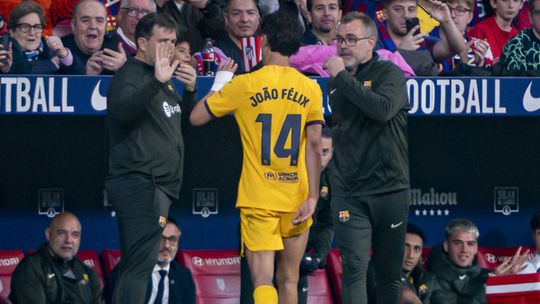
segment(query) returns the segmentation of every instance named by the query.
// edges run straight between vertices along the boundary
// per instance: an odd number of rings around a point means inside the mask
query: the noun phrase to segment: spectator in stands
[[[64,46],[60,38],[53,36],[43,37],[42,35],[45,24],[45,17],[43,9],[40,5],[32,1],[25,1],[18,5],[10,12],[8,22],[8,27],[11,38],[11,60],[7,61],[12,65],[7,73],[14,74],[55,74],[73,65],[73,56],[69,49]]]
[[[126,54],[120,42],[105,33],[107,14],[105,6],[97,0],[82,0],[74,6],[72,24],[73,34],[62,38],[64,45],[70,49],[74,56],[75,63],[71,68],[67,70],[66,74],[91,75],[108,74],[112,74],[120,68],[126,61]]]
[[[504,46],[501,58],[501,62],[504,75],[523,75],[540,76],[540,0],[529,0],[528,5],[530,6],[529,17],[533,28],[523,30],[515,36]]]
[[[433,248],[428,258],[428,271],[437,277],[438,286],[432,290],[431,303],[435,304],[440,303],[486,303],[485,290],[485,286],[488,275],[500,275],[516,273],[522,269],[524,264],[528,257],[528,249],[524,254],[520,255],[521,251],[521,247],[517,250],[515,255],[511,258],[506,260],[494,270],[484,269],[477,264],[476,257],[478,249],[478,244],[479,230],[472,222],[466,219],[454,219],[445,227],[445,238],[442,249],[440,245]]]
[[[532,235],[533,241],[535,245],[536,251],[535,255],[531,259],[527,261],[526,266],[523,270],[519,272],[520,274],[533,273],[540,273],[540,210],[535,213],[531,219],[530,224]],[[539,0],[534,0],[537,1]]]
[[[473,13],[476,2],[475,0],[447,0],[446,3],[449,8],[453,20],[463,37],[466,44],[466,49],[460,54],[458,54],[442,62],[443,68],[443,73],[450,73],[460,62],[478,67],[483,67],[487,64],[490,65],[493,61],[493,56],[489,48],[489,44],[486,40],[470,39],[469,35],[466,32],[468,26],[473,18]],[[440,28],[436,28],[430,35],[437,37],[442,37],[446,40],[444,31],[439,31]]]
[[[380,47],[393,52],[397,50],[404,57],[406,61],[413,69],[417,76],[432,76],[440,74],[436,63],[443,61],[466,49],[463,37],[452,20],[450,11],[446,4],[436,1],[431,1],[431,6],[429,10],[430,16],[438,22],[442,30],[445,34],[445,39],[434,39],[430,36],[419,33],[419,26],[416,26],[407,32],[406,20],[417,16],[417,0],[386,0],[384,10],[388,19],[379,23]]]
[[[220,68],[211,91],[196,105],[190,117],[191,124],[198,125],[206,124],[213,118],[234,114],[239,126],[243,143],[244,159],[243,168],[239,186],[237,204],[241,214],[241,232],[242,248],[246,255],[255,289],[253,295],[255,303],[278,303],[278,291],[280,303],[296,303],[300,263],[305,250],[311,219],[319,196],[321,124],[324,124],[321,100],[321,91],[313,81],[289,67],[288,57],[299,49],[303,30],[296,17],[298,13],[295,5],[285,4],[277,11],[265,17],[261,27],[263,34],[261,40],[264,66],[248,75],[241,75],[232,79],[235,66],[230,62]],[[278,285],[277,292],[273,285],[275,254],[279,254],[276,277]],[[292,92],[289,98],[283,93],[294,89],[294,93],[307,103],[302,104],[292,100]],[[291,133],[290,145],[282,146]],[[278,136],[277,141],[270,139],[270,133]],[[239,101],[252,100],[251,104]]]
[[[152,0],[122,0],[120,11],[117,16],[118,27],[115,34],[117,39],[121,42],[126,53],[132,56],[136,56],[137,49],[135,41],[135,28],[140,19],[149,13],[156,11],[156,3]]]
[[[227,33],[218,38],[215,44],[224,54],[226,56],[234,60],[238,65],[237,74],[245,73],[246,72],[241,45],[241,41],[242,37],[254,36],[259,28],[260,18],[259,12],[255,0],[231,0],[226,7],[224,16],[225,20],[225,26]]]
[[[101,288],[96,272],[76,257],[79,248],[81,237],[81,223],[75,215],[69,212],[64,212],[55,216],[51,221],[45,231],[47,242],[40,247],[36,252],[24,258],[14,271],[11,283],[11,290],[10,299],[15,303],[102,303]]]
[[[495,11],[495,15],[477,24],[475,27],[470,30],[469,35],[474,38],[482,40],[486,40],[489,44],[493,57],[494,63],[498,62],[505,44],[513,37],[519,33],[512,23],[513,20],[518,14],[523,5],[523,0],[490,0],[491,5]]]
[[[313,45],[317,44],[332,45],[335,39],[337,22],[341,19],[342,12],[340,6],[340,1],[336,0],[307,0],[308,17],[310,21],[310,26],[306,30],[302,38],[302,45]]]
[[[226,35],[224,28],[224,20],[223,11],[220,5],[219,1],[211,0],[168,0],[159,11],[171,17],[177,23],[178,30],[186,33],[186,38],[194,52],[200,52],[204,46],[206,37],[215,39],[222,35]]]
[[[52,29],[54,25],[52,21],[51,14],[50,10],[52,5],[53,0],[32,0],[41,6],[44,12],[44,20],[43,36],[50,36],[52,33]],[[3,17],[6,22],[9,21],[9,15],[12,9],[13,9],[18,5],[28,0],[2,0],[0,3],[0,13]],[[54,1],[60,1],[56,0]]]
[[[381,61],[374,51],[377,38],[377,29],[372,19],[363,13],[353,12],[342,18],[337,30],[338,56],[330,57],[324,65],[331,76],[328,87],[333,114],[334,154],[330,167],[331,173],[330,181],[333,187],[332,206],[333,221],[337,245],[340,250],[343,263],[343,282],[342,303],[367,303],[366,280],[370,248],[373,248],[372,260],[377,279],[377,298],[380,303],[397,303],[399,299],[401,270],[409,203],[409,176],[407,130],[407,112],[409,108],[405,79],[398,67],[387,61]]]
[[[109,169],[105,184],[108,198],[117,214],[120,234],[122,259],[118,265],[119,273],[114,294],[114,302],[136,304],[144,301],[148,279],[156,262],[160,241],[172,200],[178,198],[182,181],[184,149],[181,127],[181,113],[189,113],[195,101],[195,72],[192,67],[180,65],[178,60],[173,61],[174,45],[176,41],[176,26],[172,20],[162,14],[150,13],[140,20],[136,28],[137,55],[129,60],[115,75],[110,84],[107,96],[108,110],[107,124],[109,136]],[[175,73],[186,88],[182,97],[176,94],[170,80]]]

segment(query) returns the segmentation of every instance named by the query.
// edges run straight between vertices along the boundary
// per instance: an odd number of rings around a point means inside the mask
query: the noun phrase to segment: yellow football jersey
[[[232,113],[238,123],[243,147],[243,167],[238,189],[237,208],[244,207],[260,208],[285,212],[294,212],[307,197],[309,188],[305,158],[306,127],[315,123],[324,124],[322,109],[322,93],[317,83],[290,67],[270,65],[251,73],[238,76],[209,98],[206,102],[206,108],[212,116],[219,117]]]

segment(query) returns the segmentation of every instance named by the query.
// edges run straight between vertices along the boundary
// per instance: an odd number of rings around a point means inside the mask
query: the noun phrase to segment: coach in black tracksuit
[[[367,303],[366,286],[366,273],[372,247],[372,260],[377,279],[377,303],[399,303],[401,268],[403,257],[404,239],[407,223],[409,199],[409,182],[407,136],[407,118],[408,100],[404,75],[396,66],[389,62],[380,60],[373,49],[377,40],[377,31],[372,20],[363,13],[350,13],[342,19],[337,31],[338,57],[330,57],[324,66],[332,76],[329,86],[330,101],[333,113],[334,157],[330,167],[332,173],[331,182],[333,188],[332,209],[337,245],[341,252],[344,273],[342,295],[343,303]]]
[[[181,66],[177,68],[170,64],[176,38],[174,22],[160,15],[150,14],[139,20],[135,33],[139,46],[137,55],[129,60],[115,75],[109,87],[108,96],[109,169],[106,181],[107,195],[118,217],[122,255],[113,302],[120,303],[143,303],[146,293],[148,278],[155,264],[163,228],[166,222],[171,201],[178,198],[182,179],[184,147],[181,129],[181,120],[182,112],[189,112],[191,104],[195,102],[194,86],[196,77],[193,68]],[[179,75],[186,88],[183,99],[178,95],[170,82],[173,72]]]

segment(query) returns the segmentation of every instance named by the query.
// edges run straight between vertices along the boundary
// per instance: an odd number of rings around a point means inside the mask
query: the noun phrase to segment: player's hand
[[[529,257],[529,249],[527,249],[522,255],[521,252],[522,247],[520,246],[516,251],[513,257],[507,259],[496,268],[494,272],[495,275],[502,275],[515,274],[522,270],[526,267],[526,263]]]
[[[102,59],[102,64],[103,68],[104,68],[111,71],[116,71],[121,68],[126,61],[127,61],[127,57],[124,49],[123,48],[121,43],[119,43],[118,46],[118,51],[106,48],[103,50]]]
[[[424,41],[424,37],[423,34],[419,33],[419,25],[417,25],[411,29],[403,38],[401,42],[398,46],[398,48],[411,51],[417,50]]]
[[[10,41],[9,44],[8,49],[4,49],[4,45],[0,44],[0,72],[4,73],[8,73],[11,67],[12,63],[12,44]]]
[[[179,64],[179,60],[174,60],[171,64],[171,60],[174,52],[174,45],[171,43],[158,43],[156,47],[155,58],[154,74],[156,79],[161,82],[164,83],[170,80],[172,76]]]
[[[179,64],[174,73],[176,77],[176,79],[183,83],[185,88],[187,92],[192,92],[195,90],[196,80],[196,73],[195,69],[191,66],[187,64]]]
[[[100,75],[103,70],[102,62],[102,58],[101,57],[103,52],[101,51],[96,51],[98,52],[93,53],[89,59],[88,60],[85,67],[86,73],[86,75]]]
[[[330,77],[334,77],[342,71],[345,70],[345,65],[342,57],[337,56],[333,56],[329,58],[328,58],[323,65],[323,68],[332,76]],[[340,55],[349,55],[345,52],[349,52],[349,50],[348,49],[344,50],[340,50],[338,49],[339,56]]]
[[[309,219],[313,214],[317,203],[317,199],[315,198],[309,198],[303,202],[300,207],[295,214],[292,219],[292,223],[293,225],[297,225]]]

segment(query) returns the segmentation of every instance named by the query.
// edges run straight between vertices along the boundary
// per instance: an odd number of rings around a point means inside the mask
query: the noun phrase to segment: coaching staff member
[[[136,27],[135,36],[138,49],[136,56],[130,59],[114,76],[108,90],[108,111],[107,125],[109,136],[109,168],[106,184],[108,197],[118,217],[122,255],[113,302],[118,303],[143,303],[146,294],[148,279],[156,262],[162,231],[165,226],[171,200],[178,199],[182,178],[184,146],[181,131],[181,120],[182,112],[189,112],[189,106],[195,102],[195,72],[193,68],[172,60],[176,38],[174,22],[163,16],[151,13],[141,19]],[[170,81],[174,74],[186,86],[183,98],[177,95]]]
[[[409,194],[409,181],[407,137],[407,117],[408,101],[404,76],[397,66],[382,60],[373,51],[377,38],[377,30],[373,21],[365,14],[355,12],[347,15],[342,19],[337,32],[337,45],[338,57],[330,57],[324,65],[332,77],[329,86],[330,101],[333,110],[334,158],[331,168],[331,183],[334,188],[331,204],[337,244],[341,252],[344,272],[342,298],[344,303],[366,303],[366,272],[370,255],[370,246],[373,251],[372,257],[377,279],[377,303],[399,303],[400,283],[405,231],[407,225]]]

